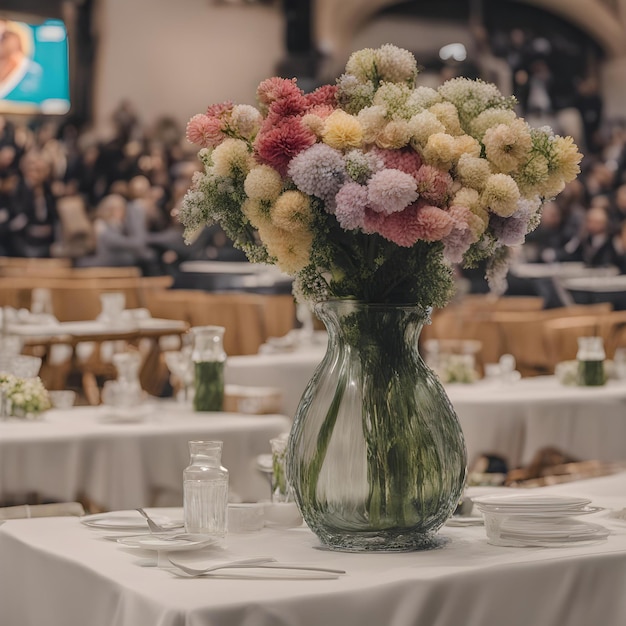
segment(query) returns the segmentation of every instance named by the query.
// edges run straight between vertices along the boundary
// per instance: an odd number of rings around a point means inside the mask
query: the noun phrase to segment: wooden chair
[[[462,298],[456,306],[460,306],[467,311],[509,311],[513,312],[530,311],[535,311],[543,309],[544,305],[544,299],[537,296],[504,296],[500,297],[489,294],[468,294]]]

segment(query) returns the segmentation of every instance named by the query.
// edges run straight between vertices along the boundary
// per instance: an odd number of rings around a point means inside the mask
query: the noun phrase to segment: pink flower
[[[306,101],[301,93],[293,93],[272,102],[269,106],[266,121],[269,124],[275,125],[279,123],[285,118],[300,115],[305,112],[307,105]]]
[[[336,206],[335,215],[339,223],[344,230],[353,230],[364,227],[365,209],[367,205],[367,187],[354,182],[348,182],[341,187],[335,197]]]
[[[408,174],[399,170],[393,169],[384,169],[375,173],[370,179],[368,183],[368,197],[371,208],[376,211],[387,215],[402,210],[417,199],[417,193],[416,184],[414,178]]]
[[[420,229],[420,239],[427,241],[440,241],[450,233],[455,223],[454,218],[446,211],[434,206],[426,205],[419,206],[416,220]]]
[[[412,149],[408,148],[396,150],[385,150],[374,147],[373,152],[383,160],[385,167],[402,171],[416,178],[417,174],[422,165],[422,160],[420,155]]]
[[[255,143],[255,148],[260,161],[274,167],[282,176],[286,175],[289,162],[295,156],[305,149],[316,143],[316,135],[303,125],[299,118],[293,117],[285,120],[280,125],[258,134]]]
[[[186,132],[186,139],[192,143],[198,144],[203,147],[215,147],[226,138],[222,131],[222,124],[220,120],[214,117],[209,117],[203,114],[197,114],[190,119],[187,125]]]
[[[331,85],[327,84],[320,87],[305,96],[309,107],[324,105],[328,105],[334,107],[336,106],[336,96],[338,89],[338,85]]]
[[[257,89],[257,99],[262,106],[267,107],[274,101],[296,95],[303,96],[303,92],[297,85],[295,79],[287,79],[278,77],[274,77],[265,80],[260,83]]]
[[[364,212],[364,216],[362,229],[365,234],[380,234],[380,229],[386,217],[384,214],[373,211],[370,207],[365,207]]]
[[[382,237],[403,247],[411,247],[421,238],[422,230],[419,221],[419,211],[416,205],[412,205],[403,210],[384,217],[383,221],[379,225],[377,231]]]
[[[445,203],[450,192],[453,181],[449,173],[429,165],[423,165],[416,174],[417,188],[421,198],[430,203],[441,206]]]
[[[208,107],[206,114],[207,116],[216,118],[221,119],[230,117],[230,115],[233,109],[234,105],[231,101],[227,101],[222,103],[212,105]]]
[[[321,119],[325,119],[332,113],[337,109],[329,105],[324,104],[320,104],[312,107],[307,110],[305,113],[315,115]]]

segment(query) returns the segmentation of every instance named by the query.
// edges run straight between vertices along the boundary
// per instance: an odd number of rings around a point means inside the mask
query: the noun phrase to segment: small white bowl
[[[252,532],[260,530],[265,526],[265,508],[263,503],[228,503],[228,533],[239,533]]]
[[[265,521],[267,525],[279,526],[285,528],[291,528],[301,526],[304,521],[295,502],[276,503],[272,502],[266,502],[264,507]]]

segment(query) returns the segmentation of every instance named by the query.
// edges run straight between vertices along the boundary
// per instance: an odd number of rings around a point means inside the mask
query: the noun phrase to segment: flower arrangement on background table
[[[35,419],[43,412],[51,408],[51,403],[49,395],[42,381],[39,377],[29,378],[23,378],[8,374],[0,375],[0,392],[6,405],[4,408],[5,416],[19,417],[29,419]]]
[[[510,246],[519,246],[540,221],[542,201],[555,195],[578,174],[581,156],[571,138],[555,135],[548,127],[532,128],[514,112],[515,100],[503,97],[493,84],[462,78],[451,79],[436,89],[416,85],[417,62],[411,53],[391,45],[354,52],[338,82],[305,94],[293,79],[269,78],[257,88],[258,107],[228,102],[211,106],[188,121],[187,139],[199,145],[204,171],[197,173],[179,212],[188,241],[208,223],[218,223],[252,261],[272,263],[293,276],[296,297],[314,302],[329,331],[329,352],[304,394],[290,437],[289,467],[298,503],[308,524],[330,546],[345,549],[406,549],[431,546],[432,533],[455,509],[465,478],[465,450],[460,427],[442,387],[417,354],[417,339],[430,307],[444,307],[453,293],[453,264],[471,267],[487,259],[487,277],[494,290],[503,292]]]

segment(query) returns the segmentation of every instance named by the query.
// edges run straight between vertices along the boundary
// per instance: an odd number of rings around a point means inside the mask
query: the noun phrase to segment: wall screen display
[[[58,20],[47,20],[38,24],[32,24],[0,18],[0,113],[27,113],[64,114],[70,110],[69,87],[69,70],[67,33],[63,22]]]

